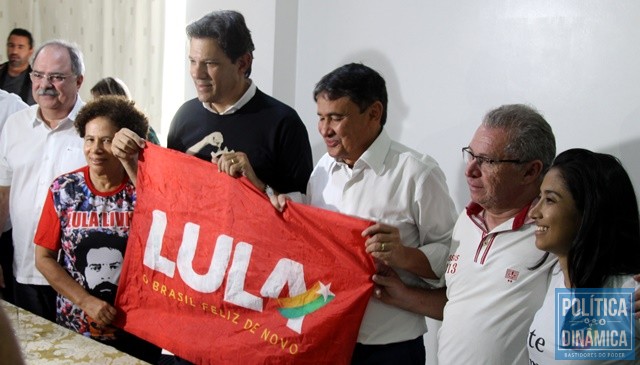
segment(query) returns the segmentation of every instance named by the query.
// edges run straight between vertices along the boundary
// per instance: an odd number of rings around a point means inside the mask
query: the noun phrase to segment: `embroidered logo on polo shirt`
[[[447,263],[446,272],[448,274],[455,274],[457,270],[458,261],[460,256],[459,254],[451,254],[453,255],[449,255]]]
[[[507,269],[506,272],[505,277],[509,283],[516,281],[519,275],[519,271],[512,269]]]

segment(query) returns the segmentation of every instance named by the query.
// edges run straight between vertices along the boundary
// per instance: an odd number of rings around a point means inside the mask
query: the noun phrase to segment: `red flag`
[[[374,271],[373,261],[364,249],[364,239],[360,234],[371,222],[291,202],[282,214],[273,208],[266,197],[243,178],[235,179],[217,171],[216,165],[173,151],[149,144],[139,159],[137,202],[116,302],[121,314],[117,325],[190,361],[200,364],[254,364],[261,363],[296,364],[349,363],[362,317],[373,288],[370,278]]]

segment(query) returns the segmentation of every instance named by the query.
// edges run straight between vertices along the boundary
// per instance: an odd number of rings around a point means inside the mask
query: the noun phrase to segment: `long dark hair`
[[[593,152],[583,149],[570,149],[558,155],[551,167],[559,172],[563,179],[566,187],[570,192],[582,217],[579,230],[569,249],[567,264],[570,282],[575,288],[601,288],[609,276],[635,274],[640,272],[640,219],[635,191],[628,175],[618,159],[611,155]]]

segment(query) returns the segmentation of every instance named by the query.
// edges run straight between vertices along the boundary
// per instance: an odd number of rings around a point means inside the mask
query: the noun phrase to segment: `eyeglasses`
[[[47,74],[40,72],[36,71],[32,71],[29,75],[30,75],[31,79],[36,82],[41,80],[46,79],[52,84],[59,84],[63,82],[69,77],[76,76],[72,74],[68,75],[66,75],[55,73],[51,74]]]
[[[500,163],[510,163],[521,164],[529,161],[524,161],[516,159],[492,159],[487,157],[475,155],[468,146],[462,148],[462,152],[464,161],[468,164],[475,161],[480,168],[485,163],[491,166],[496,165]]]

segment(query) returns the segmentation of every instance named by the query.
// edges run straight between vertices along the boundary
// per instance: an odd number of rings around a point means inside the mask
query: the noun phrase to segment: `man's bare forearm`
[[[426,289],[406,286],[400,279],[398,275],[391,268],[384,268],[374,275],[372,279],[377,284],[374,290],[374,295],[383,302],[411,312],[423,315],[438,320],[442,320],[444,307],[447,301],[446,288],[430,289]]]
[[[446,288],[431,289],[413,288],[408,288],[411,293],[407,302],[407,310],[416,313],[438,320],[442,320],[444,307],[447,301],[446,292]]]

